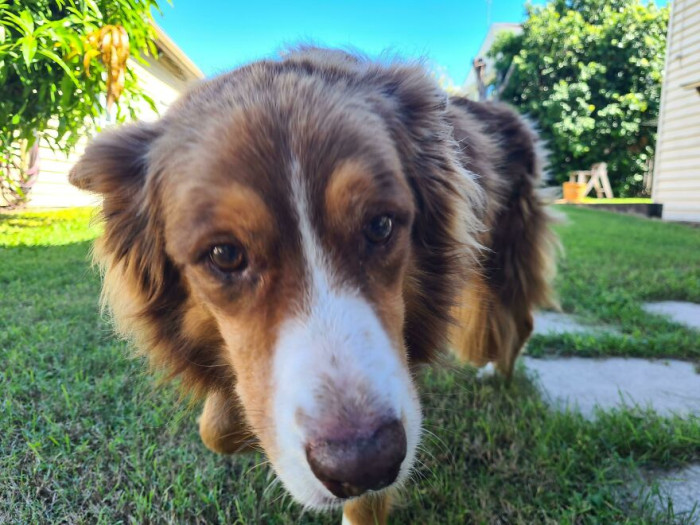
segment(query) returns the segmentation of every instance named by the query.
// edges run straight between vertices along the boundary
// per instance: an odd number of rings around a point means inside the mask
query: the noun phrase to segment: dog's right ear
[[[103,195],[102,210],[103,234],[95,242],[93,256],[103,273],[102,304],[110,311],[117,332],[149,356],[154,365],[168,369],[171,375],[182,375],[184,385],[202,393],[209,388],[230,388],[235,380],[220,353],[222,342],[213,318],[192,301],[179,270],[166,253],[157,178],[162,172],[154,159],[155,144],[162,135],[162,126],[159,122],[132,124],[104,132],[95,138],[70,173],[70,182],[79,188]]]
[[[165,253],[163,236],[157,223],[158,211],[152,193],[148,191],[147,177],[149,169],[149,156],[155,141],[161,135],[159,123],[135,123],[107,130],[94,138],[69,174],[69,181],[78,188],[99,194],[103,197],[101,215],[104,226],[104,235],[95,243],[94,259],[108,276],[110,270],[120,264],[125,273],[142,282],[139,286],[147,297],[152,297],[162,285],[162,277],[168,262]]]
[[[69,174],[69,182],[80,189],[109,196],[133,197],[133,193],[143,186],[148,163],[147,157],[153,143],[161,134],[159,123],[138,123],[124,126],[106,131],[97,136],[87,148],[84,154]]]
[[[131,273],[135,279],[142,279],[145,296],[153,296],[162,280],[163,270],[167,263],[164,248],[164,238],[157,225],[158,214],[152,193],[148,191],[149,157],[155,142],[161,135],[160,123],[143,123],[139,122],[114,128],[103,132],[93,139],[69,174],[69,181],[78,188],[103,196],[101,215],[104,226],[104,235],[95,243],[94,258],[106,273],[120,262],[126,273]]]

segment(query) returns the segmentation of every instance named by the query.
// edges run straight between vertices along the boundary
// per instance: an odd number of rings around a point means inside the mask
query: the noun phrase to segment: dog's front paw
[[[483,380],[488,379],[496,375],[497,369],[493,362],[489,362],[484,366],[479,369],[478,370],[476,375],[477,379]]]

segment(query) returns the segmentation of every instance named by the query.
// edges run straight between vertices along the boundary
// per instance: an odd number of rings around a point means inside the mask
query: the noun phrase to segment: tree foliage
[[[642,178],[653,157],[660,100],[669,10],[651,3],[644,5],[638,0],[554,0],[543,6],[527,6],[528,15],[520,35],[500,34],[490,53],[496,62],[497,82],[506,82],[499,87],[501,99],[513,104],[537,122],[551,152],[551,171],[558,181],[567,180],[569,170],[587,169],[595,162],[606,161],[614,192],[622,197],[643,194]]]
[[[102,36],[104,27],[122,27],[128,35],[132,58],[142,61],[144,53],[155,55],[155,31],[152,22],[151,8],[159,8],[155,0],[0,0],[0,169],[0,182],[17,186],[14,190],[21,192],[22,175],[17,173],[21,164],[22,152],[35,141],[36,134],[41,132],[52,147],[68,153],[86,130],[97,125],[104,118],[108,78],[112,78],[111,66],[100,60],[101,51],[95,49],[96,35]],[[123,93],[113,116],[117,122],[133,116],[138,103],[144,101],[153,106],[152,102],[138,87],[136,77],[128,68],[122,77]]]

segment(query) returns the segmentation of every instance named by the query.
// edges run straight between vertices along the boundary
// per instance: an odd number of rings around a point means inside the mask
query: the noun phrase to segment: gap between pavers
[[[571,357],[567,358],[539,359],[524,356],[522,360],[530,375],[534,376],[546,399],[557,409],[578,409],[589,419],[594,417],[596,408],[607,409],[629,406],[654,409],[658,414],[665,416],[675,414],[687,417],[700,416],[700,375],[693,364],[675,360],[652,360],[629,358],[596,359]],[[664,513],[668,499],[673,503],[674,515],[690,520],[689,524],[700,525],[700,463],[681,469],[665,472],[649,473],[646,494],[653,498],[658,511]],[[582,325],[573,315],[551,312],[536,312],[533,334],[592,333],[615,333],[614,328]],[[642,307],[649,313],[666,316],[677,323],[700,330],[700,304],[666,301],[658,303],[647,303]],[[653,480],[658,483],[659,496],[649,494]]]
[[[666,416],[674,414],[686,417],[700,417],[700,376],[693,364],[675,360],[652,361],[632,358],[615,358],[597,359],[572,357],[566,358],[540,359],[523,356],[522,360],[529,375],[533,376],[546,400],[557,409],[564,410],[568,408],[578,410],[587,418],[592,419],[595,415],[596,407],[603,409],[618,408],[622,406],[637,406],[654,409],[659,415]],[[669,499],[673,504],[674,515],[680,518],[684,515],[689,525],[700,525],[700,463],[681,469],[664,472],[649,472],[643,494],[651,498],[658,511],[664,514]],[[659,494],[650,494],[653,481],[658,482]]]
[[[593,418],[596,406],[607,409],[623,406],[651,407],[661,415],[677,414],[682,416],[700,415],[700,376],[692,363],[674,360],[661,360],[653,361],[631,358],[610,358],[600,359],[572,357],[540,359],[523,356],[524,367],[534,376],[545,396],[557,409],[578,408],[585,417]]]
[[[643,304],[643,309],[649,313],[666,317],[675,322],[686,326],[693,329],[700,330],[700,305],[694,303],[678,301],[663,301],[661,302],[651,302]]]

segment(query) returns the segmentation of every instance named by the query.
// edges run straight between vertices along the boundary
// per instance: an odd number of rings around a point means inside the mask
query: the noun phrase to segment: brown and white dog
[[[104,235],[96,242],[95,257],[104,270],[104,297],[120,333],[206,398],[200,424],[201,438],[212,451],[231,453],[261,446],[287,490],[304,506],[321,509],[344,505],[344,521],[355,524],[385,522],[391,489],[405,481],[412,467],[421,433],[421,409],[411,369],[450,346],[458,356],[479,366],[491,362],[507,377],[532,329],[532,309],[548,302],[553,240],[545,212],[535,193],[541,169],[537,136],[516,113],[500,105],[446,96],[419,65],[376,62],[342,52],[309,48],[291,52],[280,60],[254,63],[197,85],[156,122],[134,124],[103,133],[94,140],[69,176],[74,185],[103,195]]]

